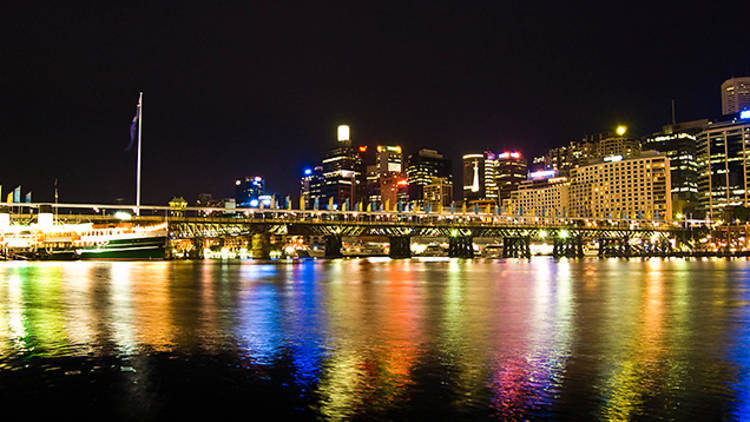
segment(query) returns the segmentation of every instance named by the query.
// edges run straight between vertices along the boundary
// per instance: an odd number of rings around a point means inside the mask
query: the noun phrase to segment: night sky
[[[566,2],[535,5],[494,2],[418,3],[348,2],[339,4],[315,2],[293,7],[246,2],[216,7],[210,2],[132,3],[130,9],[114,9],[103,1],[84,7],[32,2],[2,7],[0,55],[0,138],[1,146],[0,183],[5,193],[20,183],[38,201],[52,200],[52,180],[59,178],[61,202],[135,200],[135,151],[125,152],[139,90],[144,91],[143,146],[143,203],[164,204],[174,195],[183,195],[192,203],[199,192],[209,192],[219,198],[232,195],[235,176],[264,175],[269,190],[296,196],[301,169],[314,164],[335,142],[335,127],[341,123],[350,123],[355,144],[401,144],[409,154],[424,146],[436,148],[453,160],[455,176],[460,176],[460,155],[469,151],[518,149],[529,156],[582,136],[626,124],[632,134],[643,135],[656,131],[671,119],[670,99],[676,99],[678,121],[720,115],[720,83],[731,76],[750,75],[748,8],[703,2],[700,7],[610,2],[581,6]]]

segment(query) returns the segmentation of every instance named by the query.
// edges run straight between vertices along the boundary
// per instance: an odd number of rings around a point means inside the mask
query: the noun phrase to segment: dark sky
[[[528,156],[589,133],[607,130],[622,122],[637,136],[654,132],[670,119],[670,99],[676,99],[678,121],[720,115],[719,84],[728,77],[750,74],[749,9],[713,2],[692,6],[660,6],[656,3],[604,2],[584,6],[566,2],[523,3],[433,2],[388,5],[382,2],[308,2],[307,6],[281,6],[280,2],[228,4],[186,1],[135,3],[133,8],[117,9],[101,1],[82,7],[60,2],[48,5],[31,1],[5,7],[1,14],[0,105],[0,181],[5,191],[19,184],[38,201],[50,200],[52,181],[58,176],[62,202],[111,202],[120,197],[133,201],[135,189],[135,152],[125,152],[139,89],[144,91],[143,203],[163,204],[177,193],[192,202],[200,191],[219,197],[231,195],[236,175],[264,175],[270,190],[297,195],[298,175],[335,144],[335,125],[349,122],[355,143],[401,143],[408,153],[428,145],[450,155],[457,173],[462,152],[519,149]]]

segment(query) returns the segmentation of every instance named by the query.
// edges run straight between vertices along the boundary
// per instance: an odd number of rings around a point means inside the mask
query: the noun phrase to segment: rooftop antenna
[[[675,100],[673,99],[671,100],[672,112],[672,125],[674,125],[676,124],[675,109]]]

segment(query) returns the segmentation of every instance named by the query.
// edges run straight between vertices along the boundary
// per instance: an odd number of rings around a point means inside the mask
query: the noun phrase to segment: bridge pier
[[[473,238],[468,236],[460,236],[456,237],[449,237],[449,257],[454,258],[474,258]]]
[[[188,256],[191,259],[203,259],[204,257],[203,251],[205,239],[201,237],[196,237],[192,239],[192,249],[189,251]]]
[[[505,237],[503,240],[503,258],[531,258],[530,245],[530,237]]]
[[[325,237],[325,259],[332,259],[343,258],[342,247],[342,240],[341,236],[333,235],[329,235]]]
[[[563,239],[559,238],[554,238],[553,256],[557,258],[562,257],[566,257],[570,258],[577,257],[583,257],[583,239],[579,236],[574,238],[567,238]]]
[[[411,241],[410,237],[406,236],[391,236],[389,239],[390,244],[389,253],[389,257],[392,259],[398,259],[411,258],[411,252],[410,245]]]
[[[599,246],[598,257],[620,257],[629,258],[633,256],[633,252],[628,237],[618,238],[620,239],[604,238],[599,238]]]
[[[266,260],[270,259],[270,235],[264,232],[262,233],[256,233],[252,234],[251,241],[251,255],[253,259],[259,259]]]

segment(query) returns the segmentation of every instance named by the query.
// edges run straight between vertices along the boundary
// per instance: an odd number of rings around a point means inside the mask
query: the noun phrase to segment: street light
[[[627,127],[622,125],[619,125],[616,130],[616,131],[619,136],[623,136],[625,133],[627,129]]]

